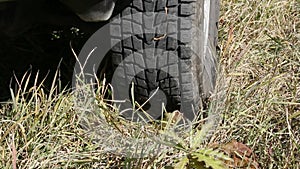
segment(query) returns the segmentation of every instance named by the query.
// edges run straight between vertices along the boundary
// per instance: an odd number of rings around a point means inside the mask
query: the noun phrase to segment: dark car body
[[[111,17],[113,10],[114,9],[116,0],[59,0],[67,6],[74,12],[83,20],[87,22],[96,22],[108,20]]]
[[[58,0],[64,4],[79,16],[83,21],[90,22],[96,22],[108,20],[111,16],[117,0]],[[33,8],[36,6],[40,6],[38,5],[47,1],[43,0],[0,0],[0,3],[15,2],[20,2],[20,4],[28,4]]]
[[[57,25],[61,26],[65,25],[77,27],[86,32],[92,32],[96,29],[93,27],[98,28],[112,17],[113,12],[116,7],[116,0],[0,0],[0,35],[17,36],[25,32],[31,28],[35,25],[41,24],[50,25]],[[118,5],[125,2],[124,1],[117,1]]]

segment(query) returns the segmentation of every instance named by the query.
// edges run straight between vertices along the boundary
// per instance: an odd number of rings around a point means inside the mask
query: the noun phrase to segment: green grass
[[[10,103],[3,105],[0,111],[0,168],[45,168],[109,168],[122,166],[129,168],[162,168],[166,166],[174,166],[178,168],[187,161],[192,165],[203,166],[203,162],[217,168],[219,162],[227,158],[219,150],[211,151],[211,145],[222,145],[234,139],[246,145],[252,149],[261,168],[300,168],[300,31],[300,2],[296,0],[267,0],[263,1],[235,0],[222,0],[221,5],[221,11],[219,31],[220,59],[220,72],[218,89],[212,100],[212,112],[222,114],[222,119],[208,141],[199,130],[192,129],[187,133],[174,133],[170,122],[162,129],[156,126],[147,126],[146,129],[137,124],[128,122],[117,116],[117,110],[106,102],[104,96],[108,89],[99,83],[98,91],[89,93],[92,97],[75,100],[78,93],[58,92],[59,90],[54,84],[49,94],[45,94],[42,84],[37,84],[33,87],[26,86],[29,75],[24,76],[21,89],[15,96]],[[172,136],[172,140],[164,141],[160,154],[152,158],[135,158],[134,149],[124,151],[130,158],[125,158],[117,153],[108,153],[105,146],[95,143],[103,143],[107,146],[109,140],[115,140],[107,147],[121,149],[118,145],[133,138],[152,138],[148,136],[166,136]],[[81,126],[83,120],[89,120],[98,125],[92,126]],[[89,112],[87,116],[82,116],[82,111]],[[194,160],[201,157],[203,160]],[[179,138],[178,134],[182,134]]]

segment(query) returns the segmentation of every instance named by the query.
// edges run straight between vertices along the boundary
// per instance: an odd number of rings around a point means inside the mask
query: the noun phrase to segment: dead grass
[[[224,78],[226,79],[227,93],[224,116],[224,123],[220,125],[215,141],[225,142],[228,140],[235,139],[252,147],[258,157],[258,161],[263,168],[300,168],[300,73],[299,69],[300,61],[300,14],[299,1],[289,0],[245,1],[247,0],[235,1],[224,0],[222,4],[220,24],[221,66]]]
[[[210,140],[200,145],[196,144],[193,148],[203,150],[210,144],[215,143],[219,144],[228,142],[234,139],[249,146],[254,152],[261,168],[300,168],[300,73],[299,69],[300,63],[300,15],[300,4],[295,0],[267,0],[263,1],[245,0],[222,0],[221,5],[221,13],[219,34],[220,56],[220,80],[222,88],[219,88],[220,93],[225,93],[224,99],[218,100],[219,97],[215,97],[212,111],[222,114],[222,119],[213,134]],[[125,158],[115,154],[109,153],[102,147],[95,143],[95,138],[80,126],[81,117],[80,104],[74,103],[74,93],[60,92],[60,94],[54,84],[50,94],[45,95],[42,85],[37,84],[33,87],[26,86],[28,75],[23,80],[19,95],[15,95],[10,103],[1,107],[0,112],[0,168],[116,168],[122,166],[128,168],[161,168],[172,165],[178,159],[185,155],[183,152],[190,151],[185,143],[196,135],[202,135],[192,130],[190,134],[183,139],[177,138],[177,145],[168,145],[169,141],[165,143],[164,151],[154,158]],[[108,119],[107,112],[116,111],[113,107],[105,102],[103,97],[104,87],[100,86],[99,91],[92,94],[92,100],[84,100],[85,105],[84,110],[93,110]],[[156,128],[148,129],[143,133],[145,129],[134,124],[125,123],[116,116],[109,116],[110,125],[101,125],[107,129],[113,124],[118,129],[119,133],[132,136],[156,131]],[[112,131],[111,136],[116,136],[116,130],[103,130],[98,128],[97,131]],[[100,138],[96,141],[108,139],[114,138]],[[141,132],[133,133],[133,128]],[[90,117],[96,121],[92,113]],[[203,143],[200,137],[199,142]],[[174,149],[168,149],[168,146]]]

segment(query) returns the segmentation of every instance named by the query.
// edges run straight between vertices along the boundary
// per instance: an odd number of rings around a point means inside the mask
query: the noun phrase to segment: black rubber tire
[[[120,13],[111,20],[110,27],[110,31],[113,45],[116,41],[120,42],[112,47],[112,60],[114,71],[113,78],[118,79],[113,83],[115,100],[120,100],[133,98],[131,90],[133,86],[134,92],[134,100],[142,105],[158,87],[166,97],[164,98],[161,93],[152,99],[142,107],[153,117],[157,119],[161,113],[161,103],[165,101],[167,113],[176,110],[180,110],[188,119],[192,120],[199,111],[203,109],[203,102],[209,97],[215,86],[217,65],[216,49],[217,43],[217,30],[219,11],[219,0],[205,0],[201,1],[191,0],[132,0]],[[123,114],[126,118],[132,118],[132,111],[124,111],[133,104],[129,103],[120,107]],[[134,86],[130,85],[134,82]]]

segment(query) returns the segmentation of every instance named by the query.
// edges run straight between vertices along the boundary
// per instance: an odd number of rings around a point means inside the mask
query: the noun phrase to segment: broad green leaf
[[[184,157],[180,159],[179,162],[175,164],[174,169],[185,169],[189,162],[189,159],[186,157]]]
[[[196,152],[192,154],[193,158],[199,159],[197,160],[199,161],[203,161],[206,165],[207,168],[210,167],[214,169],[225,169],[227,168],[224,163],[221,159],[215,158],[214,154],[218,154],[215,152],[213,153],[209,152],[212,154],[204,154],[200,152]],[[211,151],[210,149],[209,151]]]

